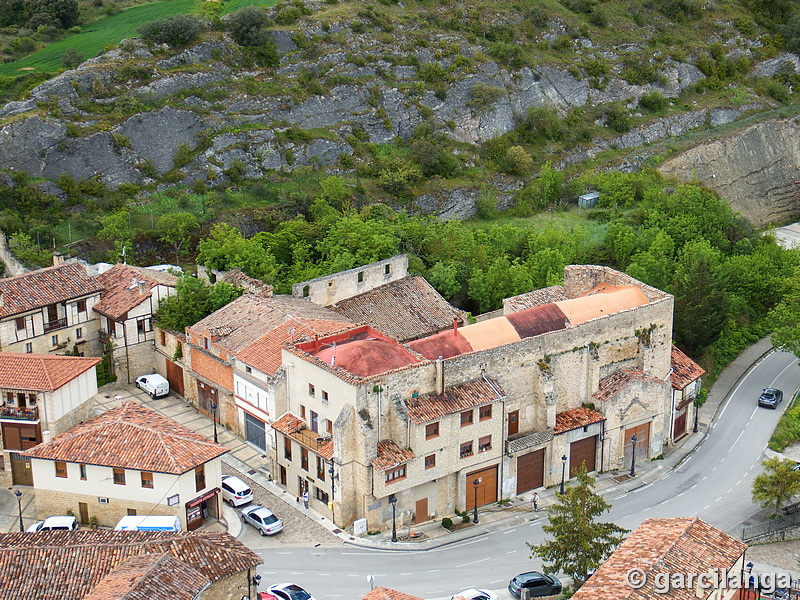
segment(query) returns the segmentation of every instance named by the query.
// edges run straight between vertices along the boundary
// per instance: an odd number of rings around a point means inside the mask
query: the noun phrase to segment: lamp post
[[[561,458],[562,462],[562,475],[560,487],[560,494],[564,494],[565,490],[565,469],[567,460],[567,456],[563,454]]]
[[[213,438],[215,443],[218,443],[217,422],[217,406],[216,402],[211,404],[213,423]]]
[[[478,515],[478,503],[477,499],[478,487],[482,480],[479,476],[479,478],[473,480],[474,492],[474,504],[473,521],[475,524],[479,524]]]
[[[391,505],[392,509],[392,535],[391,542],[397,542],[398,540],[396,532],[396,505],[397,499],[395,495],[392,493],[389,497],[389,501]]]
[[[630,473],[630,477],[635,477],[635,453],[637,437],[634,434],[631,439],[632,449],[631,468]]]
[[[251,589],[255,590],[256,597],[258,594],[258,586],[262,578],[257,574],[251,577],[248,577],[248,595],[241,600],[250,600],[251,596]]]
[[[14,493],[16,497],[18,502],[19,524],[19,531],[24,533],[23,518],[21,504],[21,500],[22,494],[18,489]]]

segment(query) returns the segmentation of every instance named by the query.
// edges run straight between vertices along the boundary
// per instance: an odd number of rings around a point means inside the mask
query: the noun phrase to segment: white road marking
[[[502,532],[503,535],[511,533],[516,531],[516,528],[515,528]]]
[[[506,555],[511,554],[513,554],[517,552],[517,550],[512,550],[514,551],[510,551],[505,553]]]
[[[400,576],[411,576],[414,574],[411,572],[407,572],[405,573],[401,573]]]
[[[717,467],[716,465],[712,470],[712,474],[715,470],[716,472]]]
[[[331,574],[329,573],[318,573],[318,576],[331,576]]]
[[[632,515],[629,514],[629,515],[624,516],[623,519],[627,519],[631,517]]]
[[[711,506],[711,504],[710,504],[703,508],[704,511],[710,508]]]
[[[741,484],[742,483],[742,479],[740,479],[740,481],[739,479],[735,485],[737,486]]]
[[[707,476],[705,476],[700,480],[703,481],[708,478],[707,477]]]
[[[426,572],[433,573],[439,572],[439,569],[430,569],[432,570],[429,570]]]
[[[486,557],[484,558],[470,562],[455,566],[458,568],[469,566],[490,560],[494,557]]]
[[[723,496],[720,496],[715,502],[719,503],[723,498]]]

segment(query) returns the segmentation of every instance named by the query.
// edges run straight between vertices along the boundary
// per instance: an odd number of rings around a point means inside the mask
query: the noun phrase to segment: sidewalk
[[[547,516],[547,508],[554,502],[558,486],[539,490],[539,512],[533,512],[530,502],[531,492],[518,497],[505,506],[489,505],[478,509],[479,523],[452,532],[441,527],[440,521],[408,526],[398,514],[397,542],[391,542],[391,531],[357,538],[310,508],[302,512],[346,543],[358,546],[391,550],[427,550],[501,530]],[[601,495],[608,496],[626,493],[654,482],[678,466],[698,445],[708,433],[709,427],[725,399],[751,367],[758,363],[772,348],[769,338],[765,338],[749,348],[727,367],[715,383],[699,413],[697,432],[691,433],[664,450],[663,459],[637,462],[635,478],[631,478],[626,470],[605,472],[596,476],[595,490]],[[158,400],[152,400],[132,386],[100,394],[100,408],[106,410],[132,399],[145,403],[154,410],[208,437],[213,439],[213,422],[184,400],[173,396]],[[296,510],[297,498],[272,482],[267,469],[267,457],[218,424],[217,435],[219,442],[229,448],[229,453],[222,458],[225,463],[248,477]],[[241,524],[232,510],[224,512],[231,534],[236,535],[241,531]],[[413,531],[415,540],[409,542],[409,534]]]

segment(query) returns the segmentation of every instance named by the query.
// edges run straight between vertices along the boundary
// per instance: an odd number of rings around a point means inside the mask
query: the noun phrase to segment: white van
[[[115,531],[173,531],[178,532],[182,530],[180,520],[175,516],[171,516],[153,515],[149,516],[129,515],[121,518],[115,527]]]
[[[79,529],[79,524],[75,516],[53,516],[47,518],[43,521],[36,522],[27,528],[26,532],[34,532],[56,530],[67,530],[74,531]]]
[[[153,398],[160,398],[168,395],[170,391],[168,380],[159,374],[155,373],[138,377],[135,381],[136,387],[145,391]]]

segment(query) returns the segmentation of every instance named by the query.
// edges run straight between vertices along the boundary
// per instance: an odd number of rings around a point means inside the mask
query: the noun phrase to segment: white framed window
[[[78,340],[84,339],[83,338],[83,329],[81,328],[77,328],[75,332],[76,338]]]
[[[53,346],[57,346],[59,342],[58,341],[58,335],[52,335],[51,338],[51,345]]]
[[[31,342],[25,344],[25,352],[28,353],[32,353],[33,351],[33,347]]]

